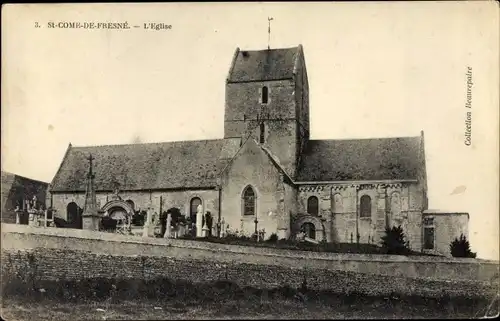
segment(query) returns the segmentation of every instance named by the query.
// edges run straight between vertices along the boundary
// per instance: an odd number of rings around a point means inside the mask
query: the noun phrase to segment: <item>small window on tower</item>
[[[262,104],[267,104],[268,102],[268,87],[264,86],[262,89]]]
[[[260,125],[260,144],[264,144],[265,142],[265,125],[266,124],[262,123]]]

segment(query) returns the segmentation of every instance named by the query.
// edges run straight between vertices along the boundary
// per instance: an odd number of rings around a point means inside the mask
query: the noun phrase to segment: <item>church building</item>
[[[310,138],[309,105],[309,86],[303,46],[290,48],[270,49],[252,51],[235,49],[225,84],[224,138],[212,140],[78,147],[70,145],[50,186],[50,204],[57,212],[57,216],[74,223],[76,228],[81,228],[81,210],[84,206],[89,154],[94,158],[94,181],[98,207],[103,211],[120,213],[126,216],[140,209],[151,209],[159,213],[175,206],[186,216],[193,217],[199,205],[213,215],[215,223],[223,221],[230,229],[249,235],[264,228],[266,238],[275,232],[280,239],[292,237],[301,231],[319,241],[342,242],[378,243],[387,226],[402,226],[412,249],[434,251],[448,251],[449,239],[467,233],[468,213],[436,213],[428,210],[426,166],[423,131],[412,137],[324,140],[315,140]],[[439,241],[438,228],[445,232],[445,239]]]

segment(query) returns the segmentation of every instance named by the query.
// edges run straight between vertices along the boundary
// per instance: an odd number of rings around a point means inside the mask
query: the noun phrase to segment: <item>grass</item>
[[[404,318],[469,318],[479,314],[486,303],[478,305],[464,304],[460,302],[441,302],[430,300],[423,300],[419,302],[406,299],[353,297],[318,297],[311,296],[304,299],[279,297],[262,294],[258,296],[239,298],[223,298],[219,300],[181,300],[174,298],[164,300],[144,299],[139,300],[97,301],[76,302],[72,303],[46,299],[30,300],[24,300],[18,297],[2,300],[2,317],[7,320],[67,320],[76,319],[99,320],[139,320],[190,319],[348,319],[371,318],[383,319]]]
[[[385,296],[369,296],[356,293],[342,294],[325,291],[313,291],[306,288],[298,289],[287,286],[271,289],[261,289],[250,287],[241,287],[229,280],[222,280],[200,284],[170,280],[166,278],[146,281],[132,280],[93,279],[74,281],[40,281],[36,289],[28,282],[12,279],[2,283],[2,318],[9,320],[28,320],[32,319],[49,320],[90,319],[94,320],[127,319],[265,319],[343,319],[366,318],[469,318],[482,313],[490,301],[486,298],[444,297],[433,299],[415,296],[400,296],[393,294]]]

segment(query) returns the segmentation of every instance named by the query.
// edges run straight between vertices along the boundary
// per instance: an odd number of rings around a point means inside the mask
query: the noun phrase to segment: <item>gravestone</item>
[[[202,237],[203,221],[203,209],[201,204],[197,206],[196,223],[196,237]]]
[[[172,220],[171,213],[169,213],[167,214],[166,225],[166,229],[164,234],[164,238],[170,238],[171,236],[171,222]]]

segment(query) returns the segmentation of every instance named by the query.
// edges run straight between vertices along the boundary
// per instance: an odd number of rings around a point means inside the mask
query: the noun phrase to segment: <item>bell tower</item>
[[[240,137],[244,140],[250,137],[269,151],[291,177],[295,178],[303,147],[305,143],[309,138],[309,95],[307,74],[302,45],[290,48],[256,50],[251,51],[236,49],[226,81],[225,101],[224,138]]]

